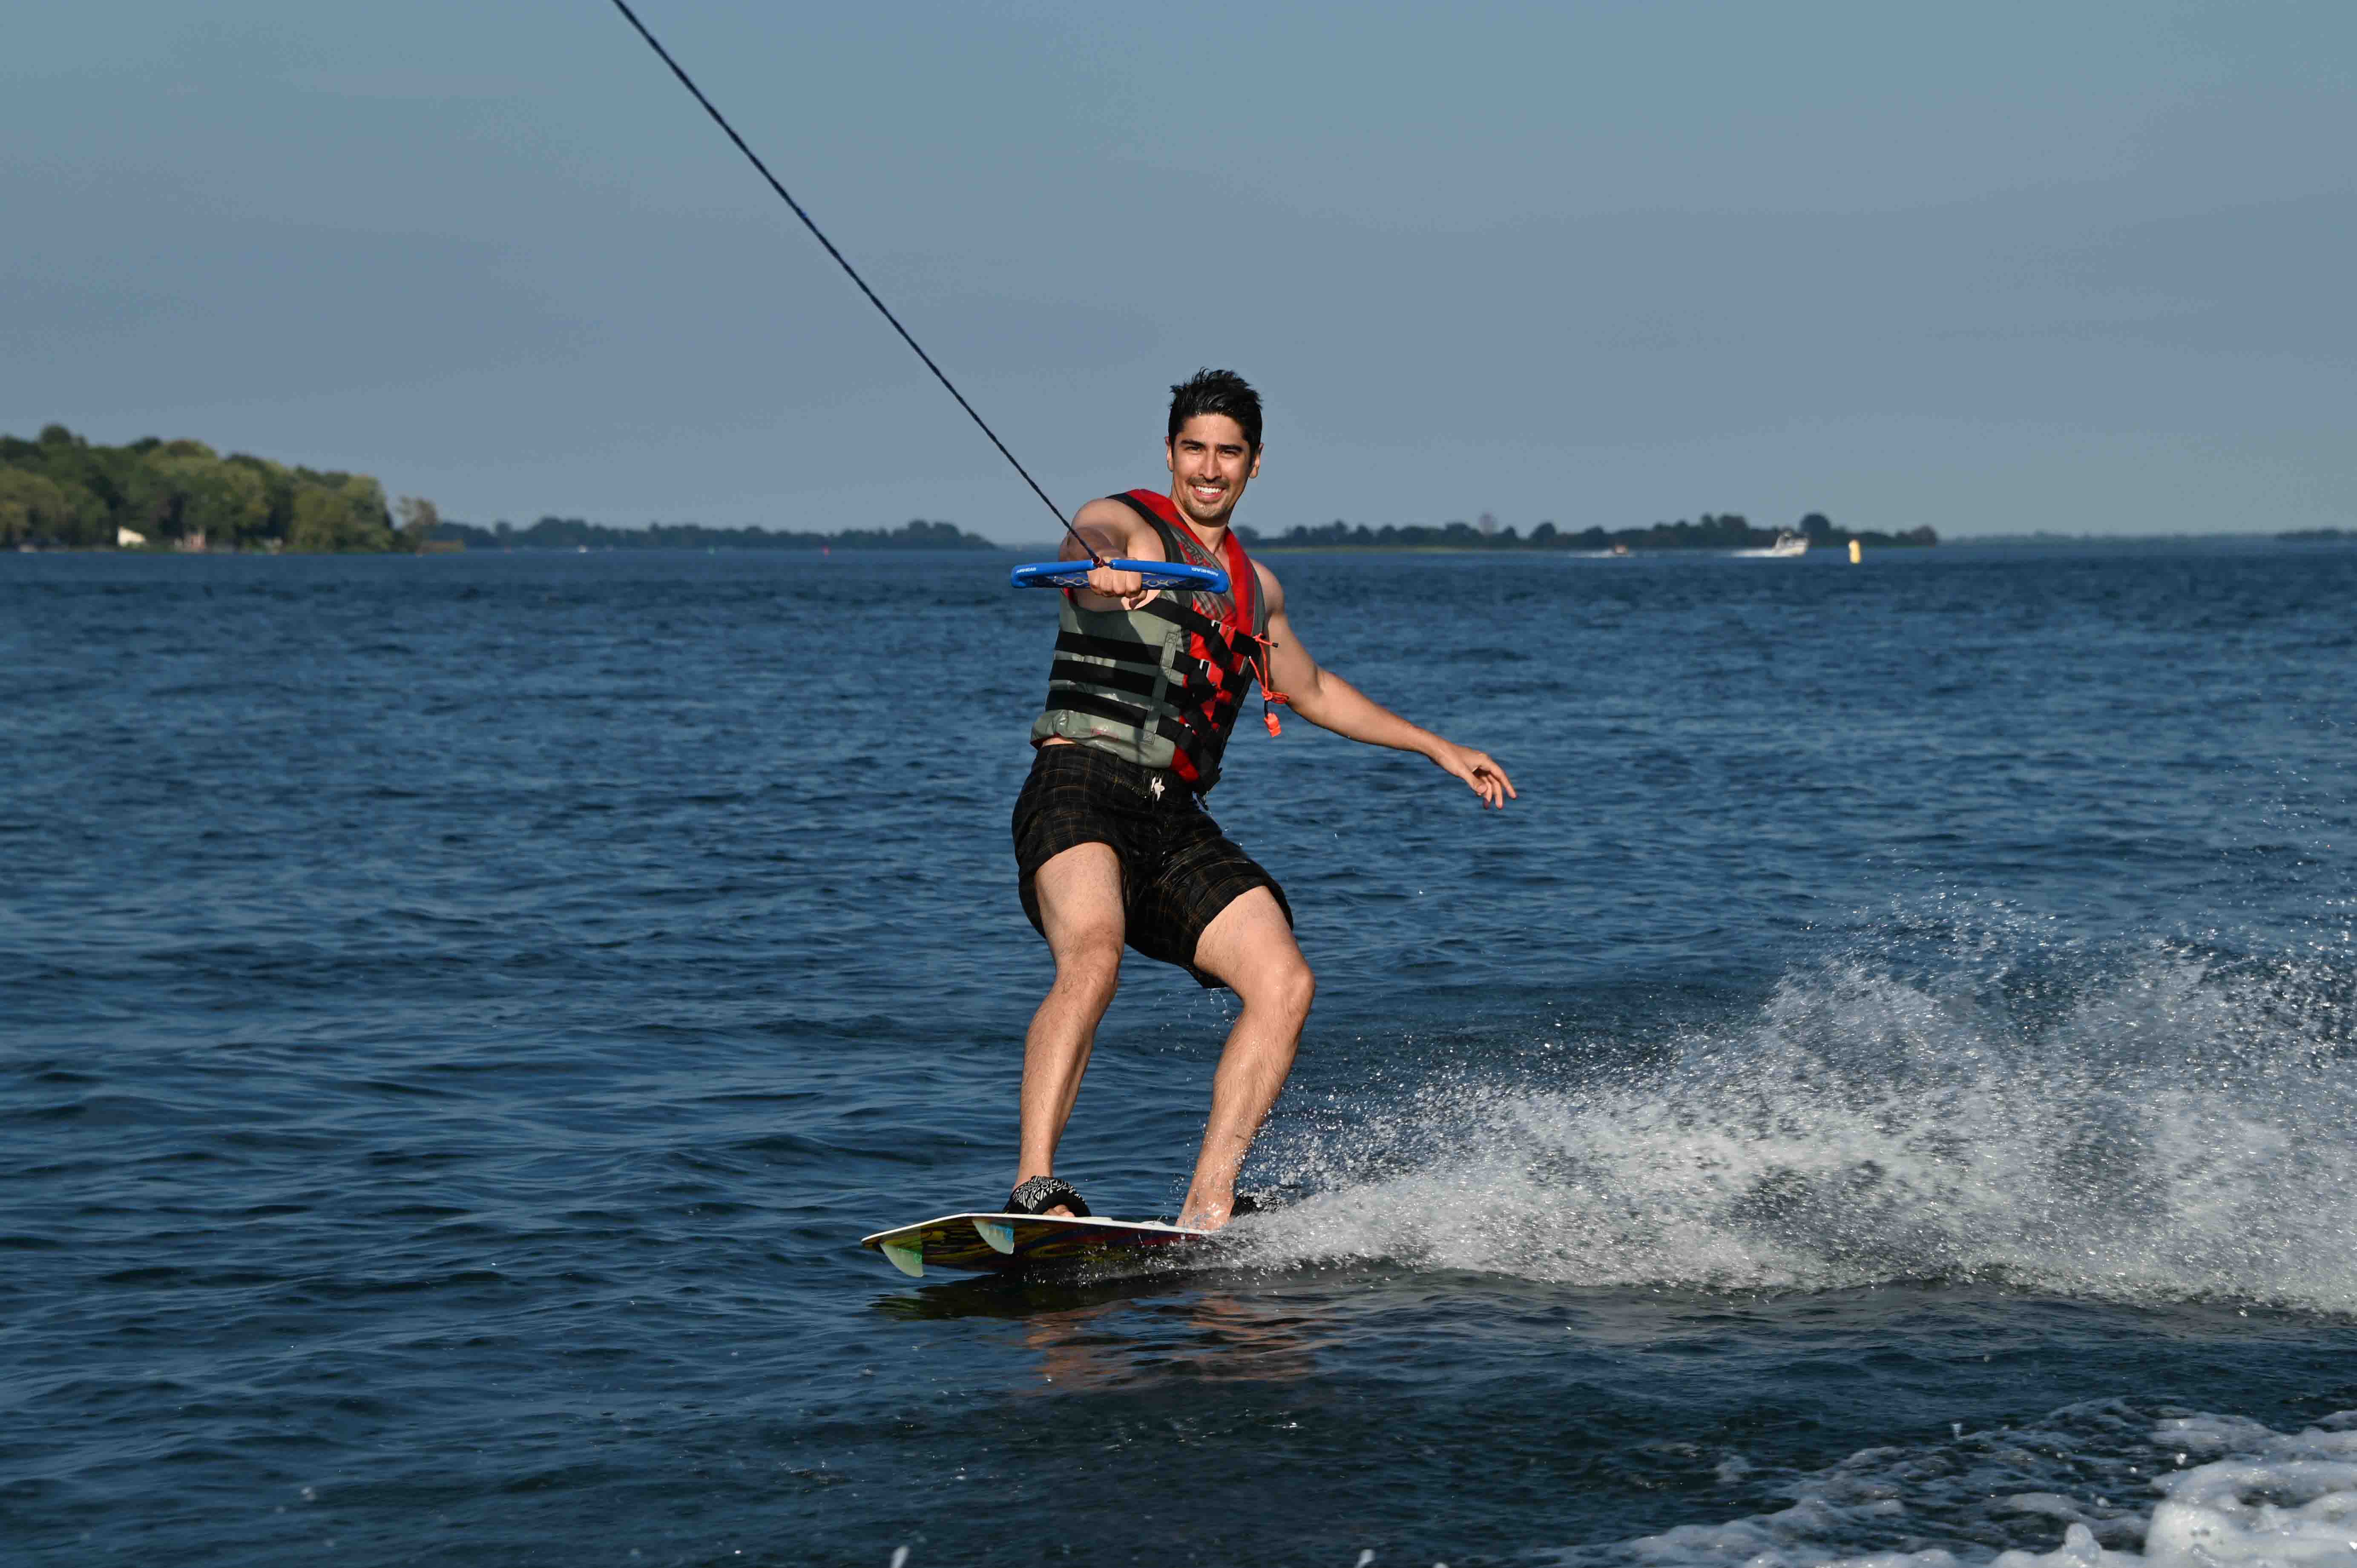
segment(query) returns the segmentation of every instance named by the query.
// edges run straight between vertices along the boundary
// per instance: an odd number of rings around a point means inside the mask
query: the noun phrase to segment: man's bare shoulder
[[[1255,558],[1252,562],[1259,586],[1272,615],[1283,613],[1285,607],[1285,597],[1282,585],[1275,575],[1265,564]]]
[[[1091,523],[1102,525],[1119,526],[1136,521],[1136,514],[1124,503],[1110,497],[1091,499],[1079,508],[1073,515],[1075,524]]]

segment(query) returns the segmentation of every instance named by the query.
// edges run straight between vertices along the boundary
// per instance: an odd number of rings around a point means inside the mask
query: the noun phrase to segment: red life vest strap
[[[1190,548],[1202,558],[1199,564],[1221,564],[1229,575],[1232,612],[1227,618],[1237,635],[1256,640],[1257,580],[1243,545],[1232,527],[1223,532],[1221,561],[1214,563],[1167,495],[1141,489],[1124,493],[1116,498],[1163,525],[1178,538],[1182,550]]]
[[[1223,532],[1222,551],[1229,577],[1232,614],[1224,624],[1225,638],[1205,637],[1215,649],[1225,643],[1231,658],[1241,655],[1241,673],[1250,671],[1261,688],[1264,723],[1273,737],[1281,734],[1281,724],[1271,710],[1271,703],[1289,703],[1288,696],[1274,689],[1268,674],[1268,656],[1274,642],[1257,630],[1257,575],[1237,532],[1232,526]],[[1135,489],[1117,497],[1141,513],[1157,521],[1180,542],[1182,552],[1189,545],[1209,558],[1168,497],[1151,490]],[[1183,613],[1170,617],[1186,624],[1194,617]]]

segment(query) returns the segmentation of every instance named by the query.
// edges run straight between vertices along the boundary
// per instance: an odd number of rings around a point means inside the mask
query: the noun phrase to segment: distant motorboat
[[[1739,550],[1732,553],[1739,556],[1763,558],[1796,557],[1803,554],[1809,550],[1809,541],[1805,536],[1788,531],[1780,531],[1775,542],[1766,548]]]

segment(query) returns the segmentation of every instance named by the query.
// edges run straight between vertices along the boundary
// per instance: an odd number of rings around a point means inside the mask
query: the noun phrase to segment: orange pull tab
[[[1264,721],[1269,734],[1274,737],[1281,736],[1282,730],[1281,723],[1275,712],[1265,708],[1264,714]]]

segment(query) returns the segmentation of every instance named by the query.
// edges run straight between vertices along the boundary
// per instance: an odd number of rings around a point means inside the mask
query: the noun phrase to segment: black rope
[[[1089,556],[1098,566],[1105,564],[976,411],[801,206],[624,0],[613,0],[619,10],[823,246],[962,407]]]

